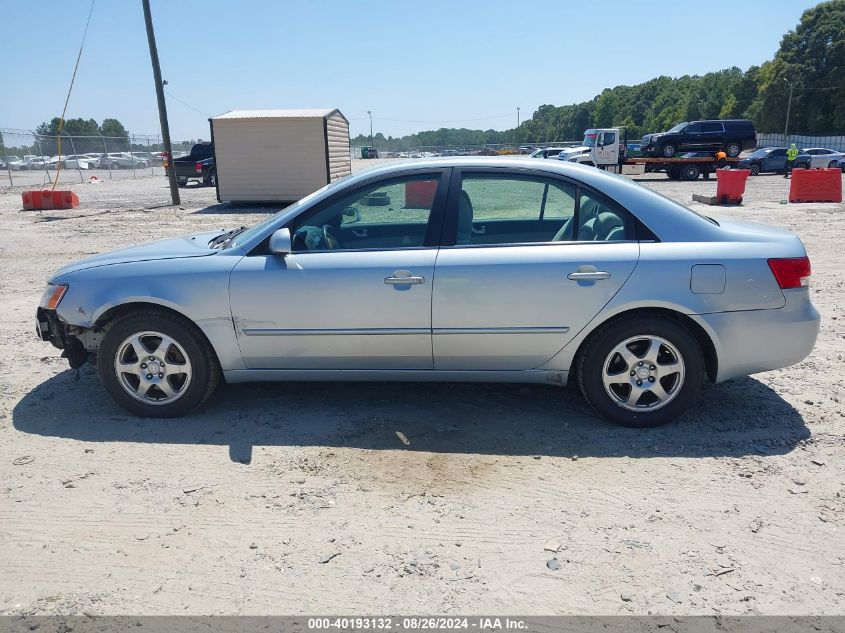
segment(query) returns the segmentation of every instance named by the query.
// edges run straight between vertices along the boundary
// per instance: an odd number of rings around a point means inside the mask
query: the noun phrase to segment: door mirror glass
[[[292,243],[290,230],[287,228],[280,228],[271,235],[269,242],[269,249],[274,254],[284,256],[288,254],[292,251]]]

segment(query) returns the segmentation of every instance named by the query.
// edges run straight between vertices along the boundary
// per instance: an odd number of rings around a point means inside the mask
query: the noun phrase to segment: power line
[[[177,97],[168,91],[166,89],[164,92],[171,98],[179,102],[185,106],[205,116],[210,118],[212,116],[205,112],[185,101]]]

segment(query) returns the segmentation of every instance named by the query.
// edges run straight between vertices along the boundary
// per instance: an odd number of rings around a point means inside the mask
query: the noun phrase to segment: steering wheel
[[[328,224],[322,226],[324,243],[327,249],[334,250],[343,248],[342,244],[335,228]]]

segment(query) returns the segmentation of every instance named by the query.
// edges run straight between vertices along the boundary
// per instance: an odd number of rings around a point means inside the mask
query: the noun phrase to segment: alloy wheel
[[[159,405],[168,404],[177,400],[186,392],[192,377],[192,367],[187,353],[181,344],[171,337],[157,331],[144,331],[130,335],[119,345],[114,361],[114,369],[120,385],[130,396],[146,404]]]
[[[685,370],[683,358],[675,346],[665,339],[654,335],[641,335],[628,338],[613,348],[604,361],[602,368],[602,379],[606,392],[618,406],[631,411],[653,411],[664,407],[676,397],[684,384]]]

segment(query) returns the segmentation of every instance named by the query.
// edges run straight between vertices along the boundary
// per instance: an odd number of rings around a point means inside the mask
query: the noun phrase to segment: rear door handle
[[[412,276],[408,271],[397,271],[392,275],[384,278],[384,283],[391,285],[419,285],[425,283],[425,278],[420,276]]]
[[[576,281],[589,281],[609,279],[612,275],[608,272],[604,271],[588,271],[584,272],[572,272],[567,275],[568,279]]]
[[[361,237],[359,238],[367,237],[368,233],[366,228],[362,229],[353,229],[352,232],[356,237]]]

